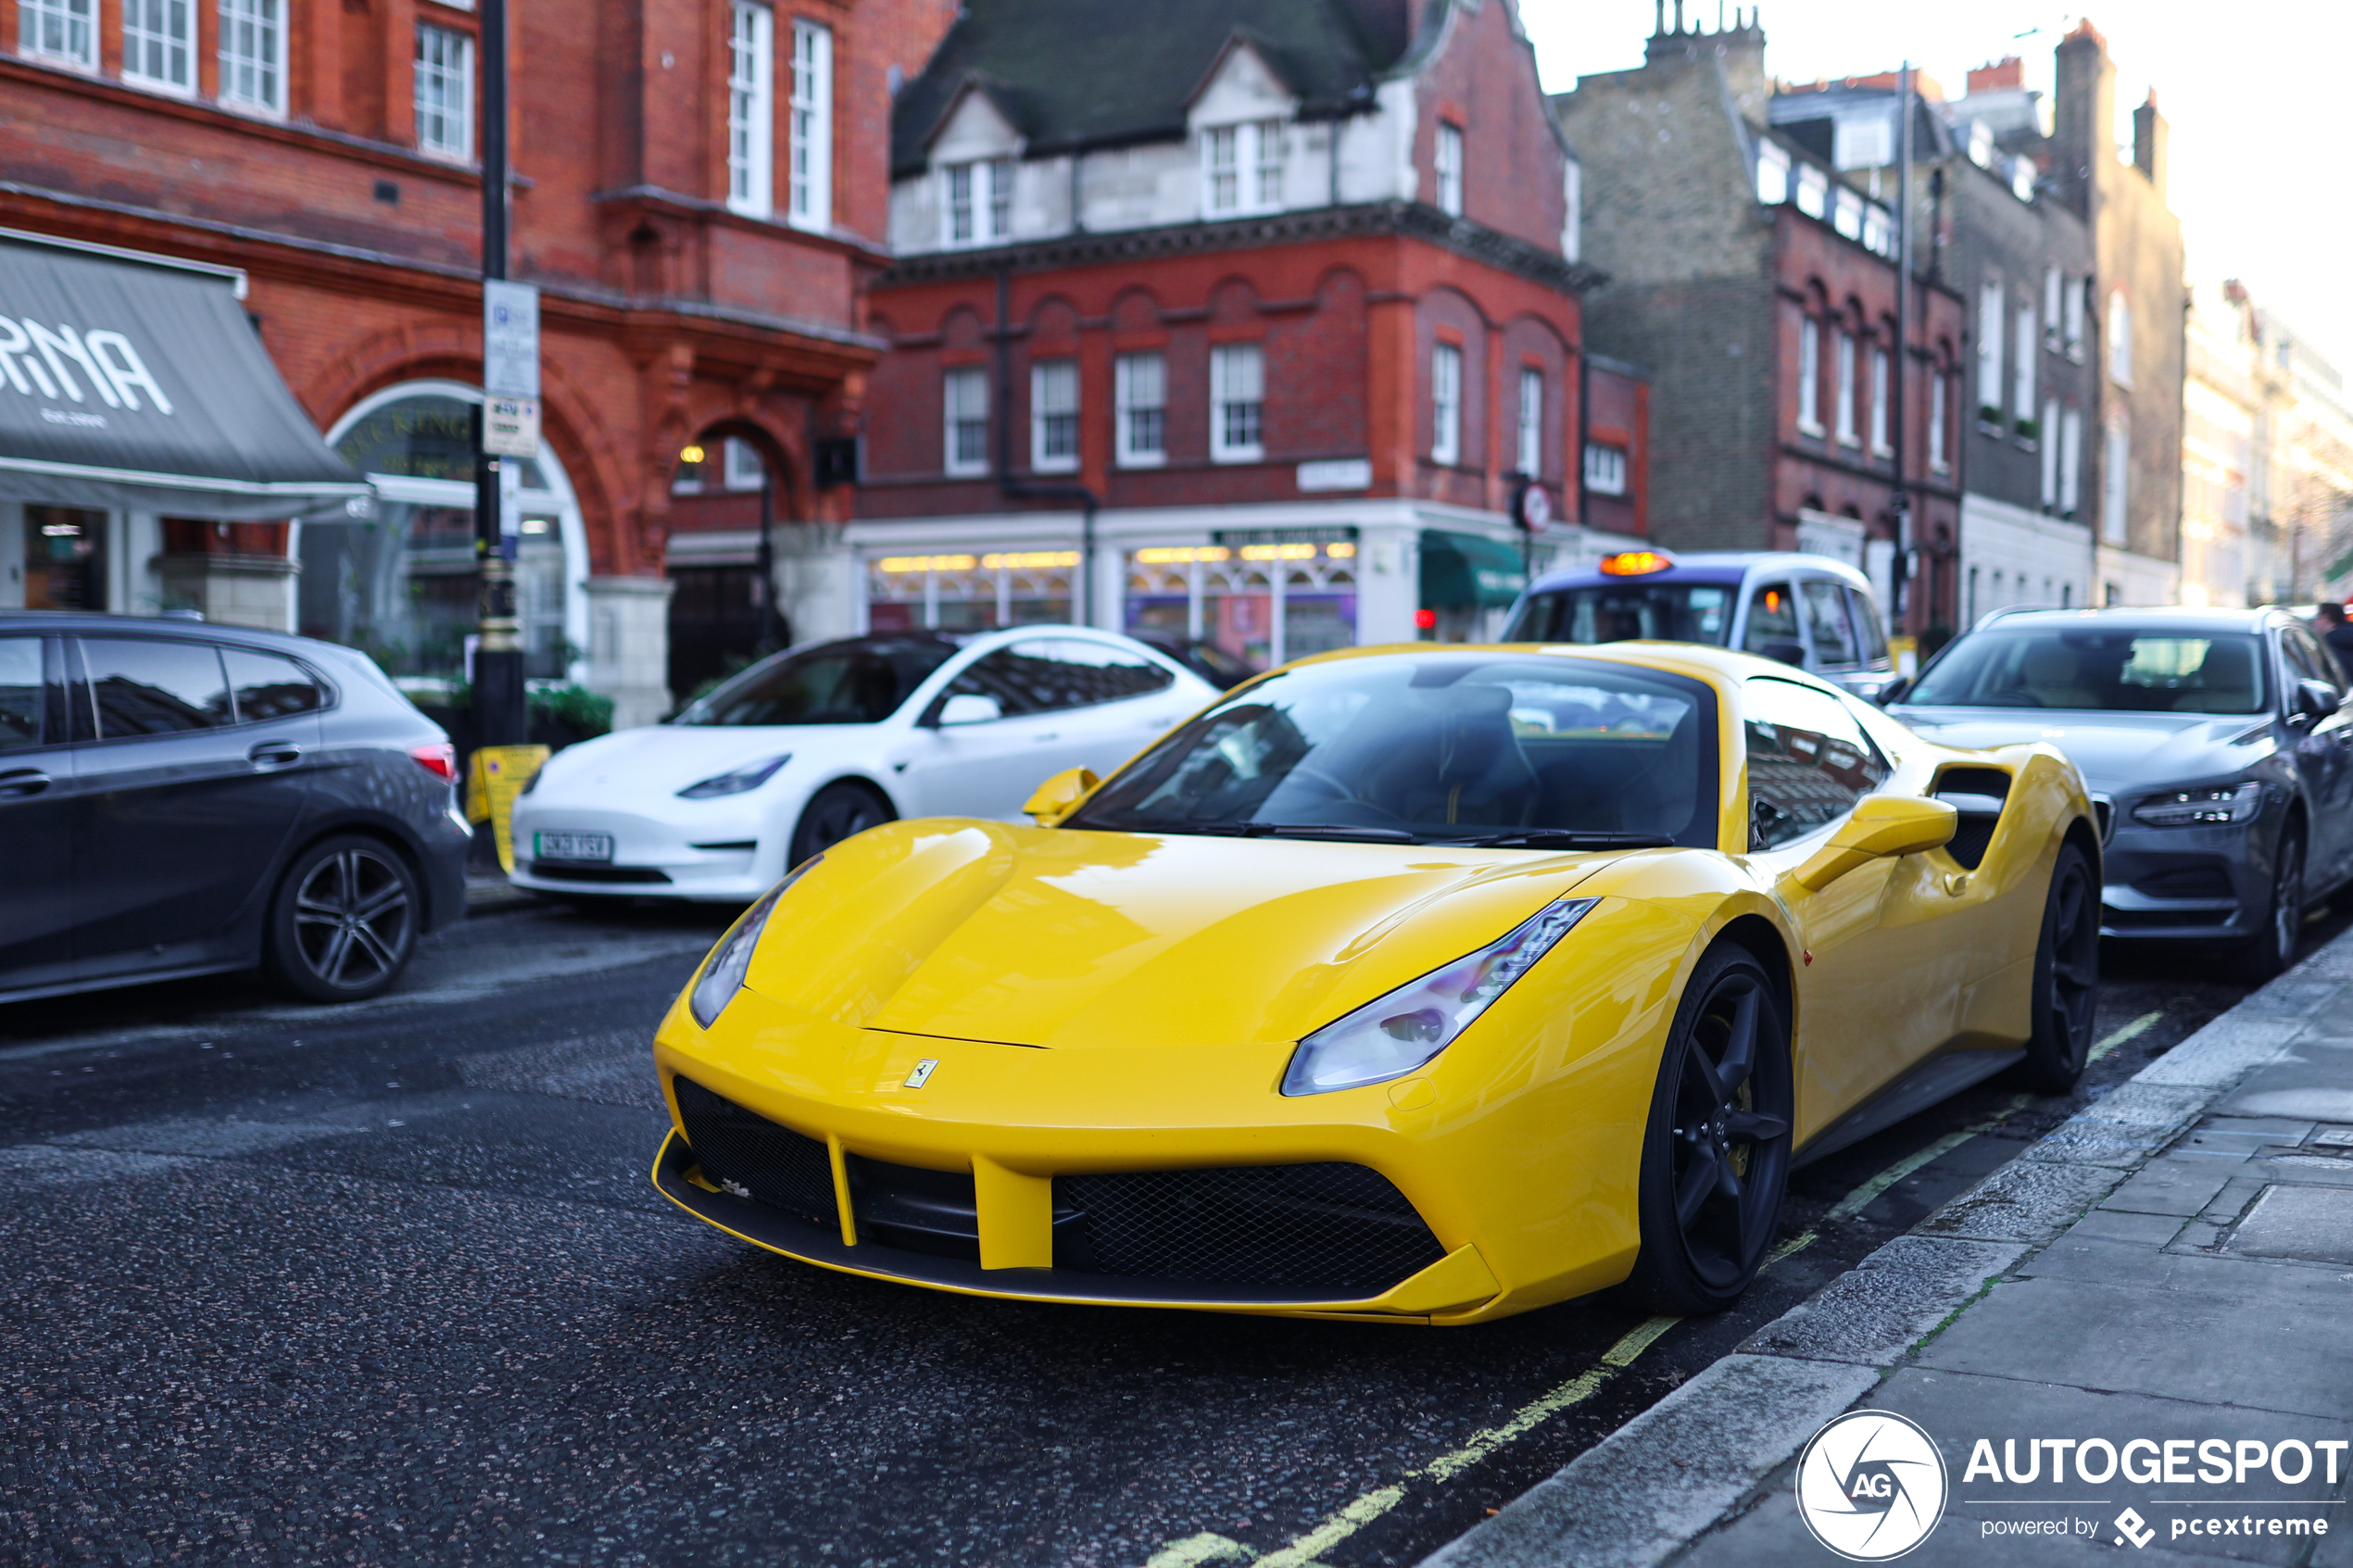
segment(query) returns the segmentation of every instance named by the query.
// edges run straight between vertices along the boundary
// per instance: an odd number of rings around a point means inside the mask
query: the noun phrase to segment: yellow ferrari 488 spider
[[[1657,1309],[1684,1314],[1722,1309],[1749,1284],[1773,1239],[1789,1169],[2002,1070],[2054,1092],[2081,1073],[2095,1001],[2100,831],[2076,769],[2047,745],[1969,752],[1936,746],[1813,676],[1747,656],[1676,644],[1355,649],[1294,663],[1230,693],[1110,776],[1059,775],[1029,802],[1035,827],[961,819],[900,821],[862,834],[799,867],[731,928],[659,1029],[655,1060],[675,1119],[652,1173],[659,1190],[701,1219],[789,1258],[880,1278],[992,1296],[1470,1323],[1629,1282]]]

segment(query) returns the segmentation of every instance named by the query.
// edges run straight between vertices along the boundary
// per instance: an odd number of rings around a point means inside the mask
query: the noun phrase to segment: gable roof
[[[1302,116],[1330,115],[1370,104],[1374,85],[1403,47],[1377,4],[1346,0],[970,0],[922,72],[904,85],[893,106],[892,171],[894,178],[921,171],[928,144],[968,85],[981,83],[1035,155],[1184,136],[1189,108],[1206,78],[1239,37],[1299,99]]]

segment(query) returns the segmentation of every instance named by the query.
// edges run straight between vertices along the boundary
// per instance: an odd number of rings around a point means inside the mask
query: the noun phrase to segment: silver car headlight
[[[2134,807],[2132,816],[2138,824],[2156,827],[2229,824],[2250,821],[2260,809],[2264,786],[2252,781],[2242,784],[2165,793],[2148,798]]]
[[[741,988],[763,928],[782,895],[824,859],[822,854],[803,863],[747,910],[715,946],[688,994],[688,1008],[698,1025],[707,1030]]]
[[[1302,1038],[1296,1047],[1280,1086],[1284,1096],[1318,1094],[1393,1079],[1417,1069],[1439,1054],[1496,998],[1548,952],[1599,900],[1566,897],[1552,904],[1495,942],[1359,1008]]]
[[[678,797],[695,799],[720,797],[749,792],[761,786],[792,759],[787,753],[747,764],[731,771],[697,782],[675,792]]]

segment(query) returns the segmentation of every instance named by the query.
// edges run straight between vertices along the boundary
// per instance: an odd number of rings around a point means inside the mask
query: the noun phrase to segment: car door
[[[1800,683],[1762,677],[1743,682],[1743,707],[1749,781],[1751,857],[1768,876],[1798,928],[1807,958],[1802,986],[1797,1080],[1801,1140],[1881,1088],[1953,1036],[1970,961],[1943,921],[1953,902],[1928,855],[1874,859],[1818,890],[1801,886],[1795,876],[1863,797],[1885,784],[1892,767],[1838,698]]]
[[[1068,767],[1087,767],[1104,776],[1186,715],[1187,704],[1176,692],[1176,673],[1140,650],[1116,643],[1073,637],[1057,637],[1016,646],[1042,663],[1039,670],[1051,679],[1051,710],[1063,716],[1052,739],[1040,744],[1049,756],[1047,770],[1037,782]]]
[[[2299,625],[2280,628],[2279,636],[2285,670],[2279,707],[2291,719],[2297,713],[2296,684],[2306,679],[2322,683],[2336,696],[2333,711],[2300,727],[2294,748],[2310,797],[2309,880],[2316,891],[2342,879],[2353,856],[2353,716],[2345,706],[2347,696],[2340,667],[2317,638]]]
[[[0,897],[0,993],[62,985],[71,980],[71,834],[74,761],[64,696],[64,654],[61,638],[14,633],[0,635],[0,846],[4,846],[6,897]]]
[[[286,671],[303,673],[291,660],[258,653],[240,659],[233,678],[250,692],[257,721],[240,723],[229,667],[211,641],[118,635],[75,638],[77,702],[86,703],[94,737],[77,749],[76,806],[72,820],[74,964],[78,979],[241,960],[254,957],[258,908],[280,853],[302,819],[319,734],[317,704],[283,712]]]

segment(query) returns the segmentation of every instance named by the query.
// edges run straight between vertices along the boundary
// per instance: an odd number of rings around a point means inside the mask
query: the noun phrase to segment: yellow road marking
[[[2162,1011],[2152,1011],[2137,1018],[2123,1025],[2092,1047],[2086,1057],[2086,1065],[2098,1060],[2117,1047],[2145,1032],[2162,1018]]]

